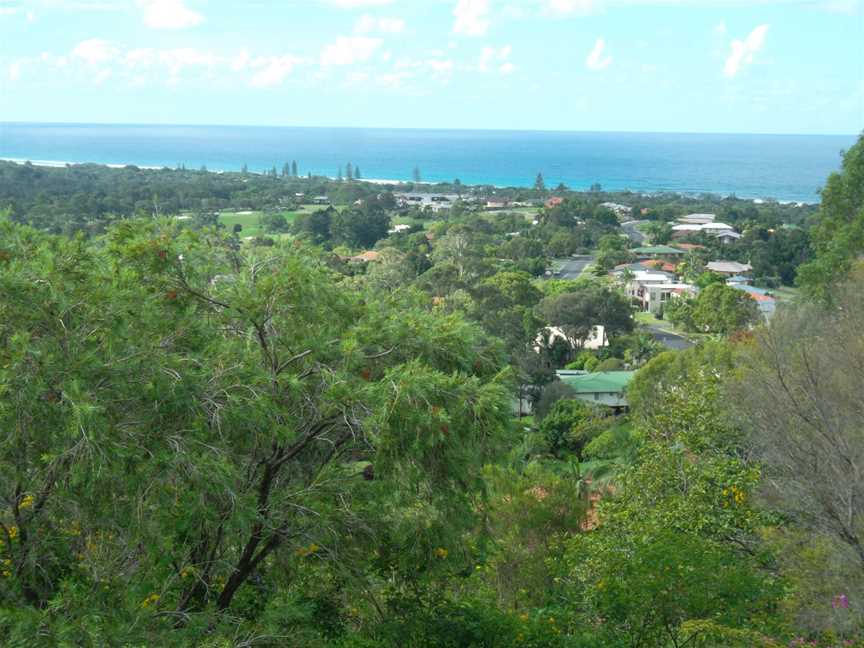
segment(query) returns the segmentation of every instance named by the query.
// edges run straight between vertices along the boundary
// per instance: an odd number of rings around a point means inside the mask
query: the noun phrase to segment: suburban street
[[[560,270],[560,278],[567,279],[577,279],[583,271],[587,265],[593,262],[594,258],[592,255],[578,255],[565,260]]]
[[[635,220],[633,221],[629,221],[621,224],[621,227],[630,238],[632,242],[638,246],[644,245],[647,236],[637,229],[637,226],[646,221]]]

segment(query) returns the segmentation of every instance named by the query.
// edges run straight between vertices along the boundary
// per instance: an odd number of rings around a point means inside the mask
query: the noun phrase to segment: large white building
[[[637,303],[642,311],[655,314],[659,313],[666,302],[679,296],[695,294],[697,290],[692,284],[678,282],[667,273],[644,271],[635,271],[625,287],[626,293],[633,301]]]
[[[678,222],[684,224],[690,224],[701,225],[713,222],[716,217],[714,214],[707,214],[695,213],[677,218]]]

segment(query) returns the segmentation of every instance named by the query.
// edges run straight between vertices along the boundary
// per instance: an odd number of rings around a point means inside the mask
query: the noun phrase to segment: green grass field
[[[255,211],[248,212],[220,212],[219,217],[222,224],[229,230],[233,229],[234,225],[238,224],[242,225],[242,230],[239,234],[240,238],[268,235],[260,225],[260,219],[263,212]],[[281,212],[289,223],[293,222],[301,213],[307,213],[318,208],[314,206],[305,206],[298,211],[285,211]]]
[[[799,289],[795,287],[783,286],[779,288],[771,289],[776,299],[781,302],[789,302],[795,300],[799,295]]]
[[[221,212],[219,215],[220,223],[227,229],[231,231],[236,224],[242,225],[242,230],[239,235],[240,237],[253,236],[257,236],[264,233],[259,223],[261,212],[254,211],[249,213],[231,212]]]

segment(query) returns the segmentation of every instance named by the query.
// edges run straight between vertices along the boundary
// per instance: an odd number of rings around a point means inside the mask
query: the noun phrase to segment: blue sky
[[[798,133],[858,133],[864,125],[864,0],[0,0],[0,121],[171,123],[636,131]]]

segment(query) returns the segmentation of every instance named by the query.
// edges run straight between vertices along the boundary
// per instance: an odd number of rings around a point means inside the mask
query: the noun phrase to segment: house
[[[702,231],[702,224],[680,224],[672,226],[672,237],[675,238],[697,234]]]
[[[646,257],[654,259],[661,257],[681,257],[686,253],[678,248],[662,245],[657,245],[655,246],[645,246],[632,249],[631,252],[641,257]]]
[[[626,264],[622,264],[615,267],[610,273],[614,277],[620,280],[625,272],[629,271],[634,278],[639,273],[650,273],[654,278],[663,277],[670,282],[674,281],[676,276],[673,271],[669,271],[654,267],[655,262],[652,260],[642,260],[634,263]]]
[[[646,283],[641,285],[636,296],[640,307],[643,312],[648,312],[656,315],[660,313],[666,303],[672,299],[685,295],[691,295],[696,293],[696,288],[691,284],[675,282],[665,282],[663,283]]]
[[[350,261],[367,263],[370,262],[379,261],[380,253],[376,251],[365,251],[357,255],[349,258]]]
[[[412,193],[403,193],[394,195],[398,207],[406,207],[413,206],[418,208],[435,212],[445,211],[451,208],[453,202],[459,199],[458,195],[452,194]]]
[[[735,275],[726,279],[726,284],[735,287],[742,285],[748,285],[752,282],[751,278],[743,275]]]
[[[707,263],[706,268],[709,271],[728,276],[739,275],[752,271],[752,266],[749,264],[744,264],[732,261],[716,261]]]
[[[312,202],[316,205],[330,205],[330,201],[328,197],[326,196],[318,196],[313,198]]]
[[[714,222],[716,216],[713,214],[695,213],[684,216],[678,218],[677,221],[683,224],[692,224],[701,225]]]
[[[725,231],[735,231],[730,225],[723,223],[708,222],[706,223],[683,223],[672,226],[672,237],[686,236],[703,232],[709,234],[714,234]]]
[[[709,234],[713,234],[724,231],[734,231],[733,227],[727,224],[723,223],[708,223],[701,225],[701,231]]]
[[[676,247],[686,252],[693,252],[691,251],[706,249],[704,245],[695,244],[689,243],[677,243]]]
[[[730,284],[735,288],[746,292],[757,304],[760,312],[766,321],[770,320],[774,314],[776,309],[776,300],[767,290],[758,288],[749,285],[743,284]]]
[[[600,204],[600,206],[609,210],[616,214],[616,216],[621,217],[625,217],[630,215],[632,211],[631,207],[622,204],[611,202],[604,202]]]
[[[545,207],[550,209],[562,205],[565,200],[561,197],[552,197],[544,202]]]
[[[561,341],[567,344],[573,349],[581,350],[586,349],[595,350],[608,346],[608,340],[605,334],[605,327],[601,325],[597,325],[592,328],[587,338],[580,340],[575,339],[567,335],[563,329],[554,326],[545,328],[540,331],[535,339],[533,346],[533,350],[538,353],[544,348],[549,348],[557,341]]]
[[[651,259],[643,261],[643,265],[650,270],[658,270],[669,273],[673,275],[677,272],[677,264],[672,262],[667,261],[660,259]]]
[[[715,238],[719,240],[721,243],[726,244],[733,242],[741,238],[742,235],[732,230],[722,230],[715,235]]]
[[[388,234],[393,234],[405,232],[411,229],[411,224],[397,224],[392,228],[388,230]]]
[[[629,406],[626,397],[626,389],[635,374],[633,371],[616,371],[589,373],[577,371],[561,370],[555,372],[559,380],[573,390],[577,399],[587,402],[617,408],[624,408]]]
[[[485,206],[487,210],[495,210],[506,209],[510,204],[509,200],[503,199],[491,199],[487,201]]]
[[[645,270],[631,271],[632,277],[625,286],[625,292],[632,301],[638,304],[641,311],[658,312],[664,302],[668,300],[675,282],[674,274]]]

